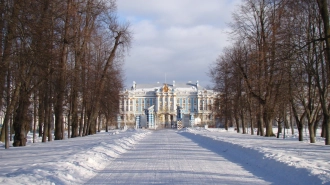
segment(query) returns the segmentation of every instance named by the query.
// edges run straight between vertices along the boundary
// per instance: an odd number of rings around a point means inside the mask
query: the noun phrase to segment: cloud
[[[225,23],[231,19],[231,15],[234,10],[236,5],[240,3],[240,0],[209,0],[205,1],[195,0],[168,0],[164,1],[156,0],[118,0],[117,2],[120,15],[121,14],[127,15],[129,14],[134,16],[132,17],[137,17],[149,19],[155,21],[156,24],[164,26],[177,25],[185,26],[189,26],[199,24],[205,24],[220,25],[225,26]]]
[[[229,29],[226,24],[230,22],[231,14],[235,7],[240,1],[228,1],[210,0],[206,1],[194,0],[182,0],[178,1],[172,0],[163,1],[149,0],[117,0],[118,8],[118,13],[121,18],[131,22],[134,39],[130,55],[126,57],[124,68],[126,79],[126,85],[130,86],[133,80],[139,83],[154,83],[158,81],[163,82],[166,72],[168,81],[174,80],[178,82],[195,81],[199,80],[201,85],[208,85],[212,83],[207,75],[210,64],[214,62],[224,46],[228,45],[228,33]]]

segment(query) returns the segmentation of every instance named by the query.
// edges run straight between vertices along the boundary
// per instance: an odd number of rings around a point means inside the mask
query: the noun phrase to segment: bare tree
[[[320,92],[321,106],[323,114],[323,121],[325,133],[325,145],[330,145],[330,116],[328,92],[328,88],[330,80],[330,33],[329,18],[328,1],[326,0],[316,0],[318,5],[320,14],[322,19],[323,26],[323,30],[318,33],[320,33],[320,37],[319,37],[325,44],[325,48],[323,48],[322,53],[324,52],[323,56],[319,57],[321,58],[319,59],[323,61],[320,67],[323,68],[322,74],[323,76],[322,81],[318,81],[318,88]]]
[[[94,134],[96,130],[96,119],[99,114],[110,110],[101,107],[101,95],[110,91],[113,97],[112,104],[116,106],[117,95],[121,86],[122,77],[120,71],[120,66],[115,66],[117,61],[121,62],[126,50],[130,47],[131,35],[128,25],[121,25],[117,22],[115,1],[94,0],[40,1],[10,1],[0,0],[0,7],[0,27],[2,31],[0,35],[1,44],[0,51],[1,55],[0,72],[0,109],[6,108],[4,121],[5,126],[2,130],[2,138],[6,140],[6,148],[10,147],[7,139],[9,134],[4,132],[9,130],[9,120],[13,117],[13,126],[15,133],[13,146],[26,146],[26,134],[30,131],[33,117],[34,123],[33,131],[39,130],[39,135],[44,143],[53,139],[53,128],[56,141],[64,138],[64,114],[68,114],[68,130],[72,125],[72,138],[83,134],[83,128],[86,134]],[[106,82],[113,81],[118,85],[108,87]],[[96,47],[95,38],[99,38],[98,43],[102,43],[102,47]],[[38,127],[36,124],[37,116],[38,118]],[[117,109],[111,109],[114,113]]]

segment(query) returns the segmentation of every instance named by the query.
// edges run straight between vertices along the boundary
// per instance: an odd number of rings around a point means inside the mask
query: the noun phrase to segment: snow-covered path
[[[258,165],[258,160],[273,160],[271,159],[262,159],[263,155],[254,150],[247,149],[237,146],[227,146],[231,144],[187,132],[178,132],[174,130],[160,130],[148,135],[144,138],[130,150],[108,164],[106,168],[85,184],[302,184],[309,182],[322,183],[315,177],[309,177],[307,171],[302,169],[297,173],[296,169],[281,163],[274,167],[270,166],[262,166]],[[297,179],[296,177],[291,178],[289,174],[281,173],[293,170],[302,178]],[[246,160],[250,157],[255,161]],[[240,152],[246,152],[245,156]]]
[[[322,184],[330,184],[330,153],[329,146],[323,146],[322,138],[318,138],[317,143],[300,142],[293,136],[283,139],[256,136],[235,133],[233,129],[226,131],[222,129],[206,129],[197,127],[178,130],[150,130],[142,129],[114,130],[110,132],[103,132],[93,135],[43,143],[28,143],[27,147],[12,147],[8,150],[4,149],[3,143],[0,143],[0,185],[20,184],[25,185],[31,184],[42,185],[47,184],[51,185],[100,184],[277,184],[286,185],[299,184],[303,185]]]

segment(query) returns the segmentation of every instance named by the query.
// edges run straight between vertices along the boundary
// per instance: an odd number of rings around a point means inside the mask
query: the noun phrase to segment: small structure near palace
[[[177,121],[182,121],[182,127],[191,127],[197,125],[214,124],[214,111],[213,106],[217,93],[212,90],[206,89],[200,86],[198,81],[195,83],[187,82],[189,83],[175,83],[174,80],[172,84],[167,83],[159,84],[161,83],[151,84],[139,84],[133,82],[132,87],[121,92],[120,95],[120,111],[118,115],[118,125],[125,125],[138,128],[177,128]]]

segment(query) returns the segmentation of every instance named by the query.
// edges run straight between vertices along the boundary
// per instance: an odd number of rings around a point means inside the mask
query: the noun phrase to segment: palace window
[[[151,100],[147,99],[147,108],[151,107],[150,106],[150,101]]]
[[[130,102],[129,111],[133,111],[133,101],[131,99]]]
[[[163,105],[161,101],[159,104],[159,109],[162,110],[163,110]]]
[[[203,105],[204,110],[207,110],[207,106],[208,102],[206,99],[204,102],[204,107]]]
[[[186,107],[186,103],[185,99],[183,99],[183,103],[182,107],[185,111]]]
[[[188,110],[191,110],[191,100],[193,99],[188,98]]]

